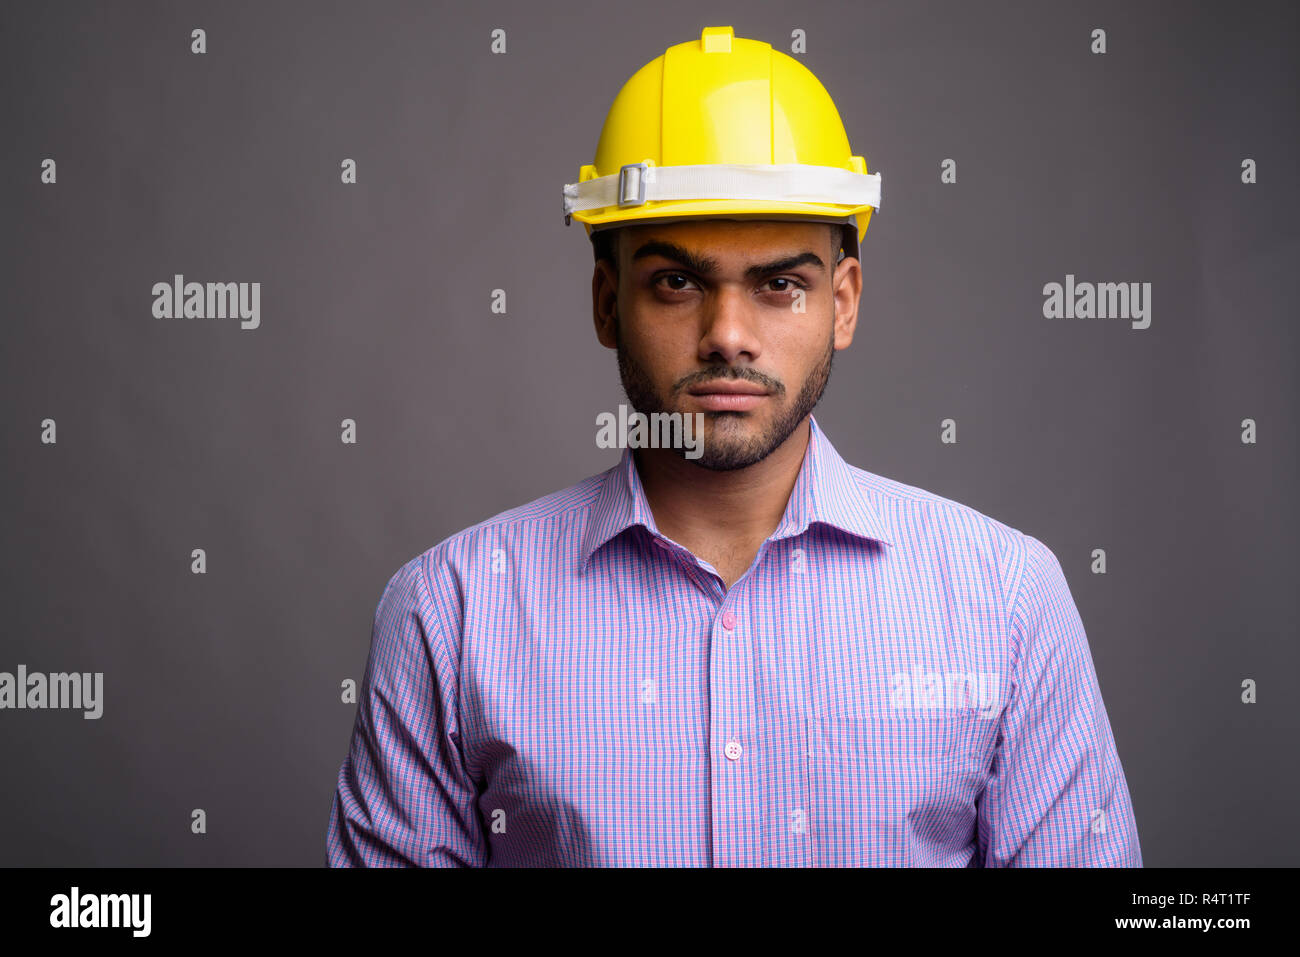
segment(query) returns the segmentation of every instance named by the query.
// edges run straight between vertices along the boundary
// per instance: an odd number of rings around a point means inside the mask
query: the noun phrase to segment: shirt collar
[[[894,546],[897,540],[895,532],[868,500],[848,465],[838,454],[815,420],[810,415],[810,437],[804,460],[782,519],[769,540],[781,539],[802,534],[813,522],[822,522],[852,535]],[[583,534],[581,561],[584,567],[598,548],[628,528],[640,524],[656,537],[661,537],[646,499],[630,448],[624,448],[618,465],[607,471],[597,496],[589,507],[588,520]]]

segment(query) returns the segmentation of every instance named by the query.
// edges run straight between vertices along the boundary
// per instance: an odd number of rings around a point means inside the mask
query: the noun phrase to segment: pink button
[[[655,538],[654,543],[659,547],[666,550],[670,548],[667,542],[659,538]]]
[[[733,761],[739,759],[743,752],[743,748],[739,742],[733,739],[725,744],[724,753],[727,758]]]
[[[736,622],[735,616],[730,612],[725,612],[722,617],[721,622],[724,628],[729,631],[734,629]]]

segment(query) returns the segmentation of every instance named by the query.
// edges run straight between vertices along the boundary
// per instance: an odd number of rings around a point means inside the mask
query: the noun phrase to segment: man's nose
[[[744,291],[729,284],[721,284],[707,301],[703,318],[703,332],[700,343],[700,358],[706,360],[716,355],[729,364],[746,355],[752,361],[758,357],[760,349],[757,336],[754,305]]]

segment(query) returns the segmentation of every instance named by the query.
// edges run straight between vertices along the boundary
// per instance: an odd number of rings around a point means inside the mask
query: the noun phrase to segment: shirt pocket
[[[967,866],[973,853],[977,815],[975,799],[981,792],[996,723],[974,711],[955,709],[902,709],[862,714],[839,714],[806,718],[809,810],[811,863],[815,866]]]

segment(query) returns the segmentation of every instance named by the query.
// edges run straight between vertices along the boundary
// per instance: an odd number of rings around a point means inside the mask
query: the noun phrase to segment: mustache
[[[754,383],[777,395],[784,395],[785,387],[780,381],[748,368],[735,368],[727,366],[713,366],[707,369],[687,375],[677,382],[674,387],[674,392],[680,392],[698,385],[719,381],[734,380]]]

